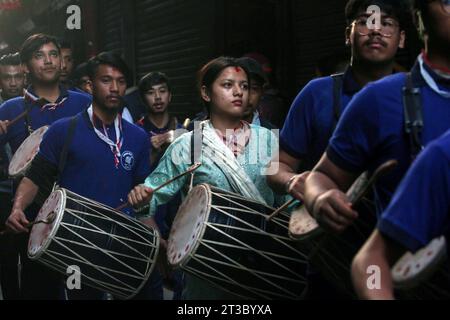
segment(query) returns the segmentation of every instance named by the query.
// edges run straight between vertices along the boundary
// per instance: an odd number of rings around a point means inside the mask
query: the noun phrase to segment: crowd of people
[[[181,121],[171,114],[170,105],[174,94],[169,77],[161,70],[155,70],[141,78],[134,92],[126,94],[128,80],[133,78],[124,60],[116,53],[104,52],[75,67],[70,44],[48,35],[34,34],[26,40],[18,53],[5,55],[0,60],[1,105],[0,110],[0,222],[4,227],[0,237],[0,273],[1,287],[4,299],[106,299],[105,293],[97,289],[65,290],[63,278],[59,273],[29,258],[27,252],[31,222],[35,220],[42,204],[37,199],[38,194],[48,195],[57,186],[112,208],[121,208],[124,214],[158,231],[160,238],[160,263],[136,294],[135,299],[163,299],[163,287],[170,288],[174,292],[173,299],[236,299],[241,298],[185,270],[170,270],[164,262],[172,225],[178,210],[194,185],[207,184],[273,208],[286,207],[290,213],[303,205],[324,231],[339,236],[364,215],[373,214],[378,222],[352,261],[346,261],[356,296],[366,299],[391,299],[396,297],[390,270],[406,251],[417,252],[437,237],[450,235],[449,179],[450,143],[450,3],[446,0],[389,1],[385,0],[349,0],[346,7],[346,46],[351,49],[351,57],[344,72],[314,79],[303,88],[293,102],[285,121],[278,119],[283,110],[279,103],[267,103],[273,93],[264,63],[251,53],[242,57],[218,57],[206,63],[198,72],[198,92],[205,110],[192,121]],[[382,164],[395,159],[398,166],[377,181],[371,194],[373,207],[360,213],[345,193],[362,173],[367,172],[370,177]],[[9,179],[7,169],[12,157],[30,134],[43,126],[49,126],[30,166],[20,179]],[[414,22],[424,46],[411,71],[396,73],[396,54],[408,44],[406,29]],[[307,272],[308,288],[306,299],[340,298],[342,294],[339,288],[311,264]],[[381,288],[367,287],[368,266],[380,266]],[[380,25],[370,25],[372,13],[366,11],[372,4],[381,8]],[[202,164],[192,175],[185,175],[162,188],[163,183],[186,172],[197,163]],[[278,137],[274,128],[282,129]]]

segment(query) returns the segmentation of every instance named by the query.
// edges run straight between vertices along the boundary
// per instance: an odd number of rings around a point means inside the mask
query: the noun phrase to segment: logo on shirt
[[[124,169],[128,171],[129,171],[133,168],[135,160],[134,157],[133,153],[129,151],[126,151],[122,154],[121,159],[121,164]]]

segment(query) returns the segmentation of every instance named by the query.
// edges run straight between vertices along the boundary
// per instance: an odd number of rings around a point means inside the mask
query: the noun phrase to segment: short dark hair
[[[123,73],[128,83],[131,78],[131,74],[129,69],[127,65],[120,55],[114,52],[108,51],[107,52],[103,52],[92,58],[88,61],[87,68],[87,73],[91,80],[93,80],[100,65],[108,65],[116,68]]]
[[[246,66],[245,66],[235,58],[231,57],[227,57],[221,56],[210,61],[199,70],[197,83],[198,89],[201,95],[201,89],[204,85],[210,91],[214,82],[220,75],[223,70],[229,67],[238,67],[242,68],[245,72],[250,84],[251,78],[250,73]],[[205,105],[209,114],[210,110],[209,103],[203,100]]]
[[[69,49],[73,50],[73,48],[72,43],[66,40],[67,39],[59,38],[58,41],[59,44],[61,49]]]
[[[411,16],[410,4],[408,0],[349,0],[346,6],[345,11],[345,15],[348,26],[362,13],[366,13],[368,7],[372,5],[376,5],[380,7],[381,11],[385,12],[388,15],[396,19],[399,23],[401,30],[406,30],[410,26]]]
[[[22,46],[20,50],[20,58],[23,63],[28,63],[32,58],[34,53],[40,49],[44,45],[49,43],[53,43],[57,48],[59,53],[61,50],[60,45],[55,37],[40,33],[39,34],[35,34],[26,39]]]
[[[86,62],[79,64],[74,70],[71,76],[71,78],[76,84],[80,84],[80,81],[82,77],[87,76],[89,77],[88,67],[88,63]]]
[[[142,98],[144,98],[146,92],[152,88],[152,86],[163,84],[166,84],[168,88],[169,92],[171,92],[171,86],[170,81],[167,75],[161,72],[151,72],[144,76],[139,82],[138,86],[139,92]]]
[[[17,66],[21,64],[19,53],[15,53],[11,54],[3,55],[0,59],[0,65],[5,66]]]

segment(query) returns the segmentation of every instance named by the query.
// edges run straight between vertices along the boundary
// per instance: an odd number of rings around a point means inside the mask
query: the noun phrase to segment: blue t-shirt
[[[336,121],[334,107],[334,81],[332,77],[326,77],[311,81],[300,93],[293,102],[280,136],[280,144],[282,149],[290,155],[298,159],[302,159],[304,169],[309,170],[316,165],[325,151],[331,137]],[[341,114],[352,98],[361,88],[353,78],[351,68],[348,68],[344,75],[341,93]]]
[[[68,98],[53,110],[46,108],[42,110],[40,104],[27,101],[23,97],[19,97],[6,101],[0,108],[0,120],[12,120],[25,111],[27,106],[32,107],[27,117],[25,117],[10,127],[9,126],[7,134],[0,135],[0,147],[9,142],[12,151],[14,154],[22,143],[29,135],[28,126],[35,130],[46,125],[50,125],[54,122],[60,119],[73,116],[85,109],[90,105],[91,99],[86,95],[67,90],[60,86],[61,93],[56,103],[62,102],[64,98]],[[31,87],[27,90],[34,94]]]
[[[417,159],[400,185],[389,206],[380,219],[378,229],[390,238],[395,240],[409,250],[414,252],[426,246],[435,238],[445,235],[448,242],[450,238],[450,130],[445,135],[430,144]]]
[[[144,181],[150,172],[149,165],[149,155],[150,145],[145,132],[140,128],[126,121],[122,121],[123,144],[121,148],[120,163],[116,169],[114,155],[109,145],[97,136],[86,111],[78,114],[75,130],[68,151],[67,160],[59,181],[59,186],[68,189],[77,194],[115,208],[127,202],[127,195],[135,185]],[[71,121],[71,117],[55,122],[45,134],[38,154],[54,165],[58,166],[61,153],[66,140]],[[110,139],[116,141],[114,124],[107,126],[107,132]],[[132,216],[131,211],[128,207],[124,212]]]
[[[174,130],[183,128],[182,124],[178,123],[177,119],[173,117],[170,118],[168,123],[164,128],[159,128],[152,123],[147,116],[137,122],[136,125],[144,129],[144,130],[148,135],[150,142],[152,137],[166,133],[171,130],[171,126],[173,126],[174,121],[176,124]],[[167,149],[167,144],[161,151],[155,160],[153,164],[151,164],[151,171],[153,171],[157,166],[166,149]]]
[[[398,166],[390,173],[380,178],[376,186],[377,210],[379,214],[385,209],[398,185],[410,166],[412,157],[409,145],[409,137],[405,134],[404,123],[403,89],[406,83],[406,74],[396,74],[370,84],[354,97],[344,112],[330,143],[326,154],[332,162],[343,170],[357,174],[367,170],[371,173],[382,164],[389,160],[394,159],[398,161]],[[420,88],[421,94],[424,125],[421,141],[424,146],[431,141],[439,137],[450,128],[450,100],[439,95],[427,86],[420,73],[419,65],[417,63],[412,70],[413,82]],[[439,82],[439,78],[430,68],[428,72]],[[440,85],[441,89],[445,90],[444,86]]]

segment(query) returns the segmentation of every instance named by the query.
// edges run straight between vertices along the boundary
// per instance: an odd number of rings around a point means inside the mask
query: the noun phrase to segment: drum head
[[[290,237],[294,240],[301,240],[306,239],[317,236],[322,233],[322,229],[320,228],[318,223],[306,210],[305,206],[301,206],[301,207],[293,211],[290,218],[289,227],[289,233]]]
[[[411,289],[424,281],[439,267],[441,262],[446,258],[446,243],[445,236],[432,241],[428,246],[420,250],[415,254],[408,252],[396,263],[392,269],[392,276],[395,288]]]
[[[8,170],[9,175],[14,178],[23,175],[25,171],[30,165],[32,161],[38,152],[40,144],[46,131],[48,130],[48,126],[44,126],[33,132],[21,145],[17,150],[11,160]]]
[[[28,248],[28,255],[30,259],[34,260],[38,259],[46,250],[58,229],[59,224],[62,218],[65,206],[65,193],[61,190],[57,190],[52,193],[46,201],[38,214],[36,221],[40,221],[45,220],[46,222],[49,215],[54,216],[53,222],[49,224],[42,223],[34,225],[30,234]]]
[[[205,223],[208,219],[211,206],[211,199],[209,187],[205,185],[200,185],[193,188],[180,207],[173,224],[168,241],[168,249],[167,251],[169,264],[175,267],[181,266],[186,259],[189,259],[191,252],[195,252],[198,245],[198,239],[202,237],[205,229]]]

